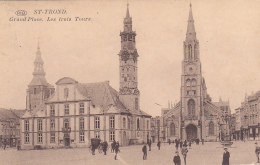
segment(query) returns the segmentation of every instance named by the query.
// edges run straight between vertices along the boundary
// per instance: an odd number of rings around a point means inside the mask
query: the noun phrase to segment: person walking
[[[114,152],[115,150],[115,155],[114,159],[117,160],[117,155],[119,151],[119,143],[116,143],[115,145]]]
[[[183,146],[183,141],[181,139],[180,141],[180,146],[181,150]]]
[[[142,149],[143,155],[143,160],[146,160],[147,158],[147,147],[145,143]]]
[[[171,144],[171,140],[169,138],[168,140],[169,146]]]
[[[175,154],[176,154],[173,159],[174,165],[181,165],[181,161],[178,151],[176,151]]]
[[[183,157],[184,161],[184,164],[186,165],[186,159],[188,151],[187,146],[185,144],[182,148],[181,152],[182,152]]]
[[[260,163],[259,158],[260,148],[257,142],[254,144],[256,144],[255,148],[255,152],[257,159],[257,163]]]
[[[104,155],[106,155],[108,144],[105,140],[103,143],[103,147],[102,145],[103,149]]]
[[[190,139],[189,141],[189,150],[191,147],[191,143],[192,143]]]
[[[229,153],[227,148],[225,146],[224,150],[223,157],[222,165],[231,165],[229,163],[230,153]]]
[[[148,140],[149,151],[151,151],[151,147],[152,141],[150,140],[152,139]]]
[[[158,150],[160,150],[160,148],[161,142],[159,140],[157,144]]]
[[[111,143],[111,152],[114,152],[116,143],[115,140]]]
[[[176,150],[178,150],[179,145],[179,141],[177,139],[175,144]]]

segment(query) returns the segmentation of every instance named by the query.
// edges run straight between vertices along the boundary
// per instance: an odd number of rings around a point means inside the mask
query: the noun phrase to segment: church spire
[[[186,39],[196,39],[196,34],[195,29],[193,16],[192,11],[192,5],[190,2],[190,8],[189,13],[188,24],[187,28]]]
[[[30,84],[31,85],[47,85],[47,82],[45,78],[45,74],[43,66],[44,63],[41,57],[41,53],[40,49],[39,42],[38,43],[36,54],[36,57],[34,61],[34,66],[33,79]]]

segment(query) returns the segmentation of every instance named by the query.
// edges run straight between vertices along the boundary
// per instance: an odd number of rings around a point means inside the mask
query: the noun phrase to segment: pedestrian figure
[[[149,151],[151,151],[151,142],[152,144],[151,140],[148,140]]]
[[[184,142],[183,146],[187,146],[187,141],[185,139]]]
[[[6,148],[6,143],[8,142],[4,141],[4,151]]]
[[[184,145],[181,151],[184,159],[184,164],[186,165],[186,159],[188,151],[187,147],[188,146]]]
[[[171,144],[171,140],[169,138],[168,140],[169,146]]]
[[[95,155],[95,147],[96,146],[92,145],[91,146],[92,155]]]
[[[260,148],[257,142],[256,141],[255,145],[256,143],[255,152],[257,159],[257,163],[260,163],[259,158]]]
[[[115,140],[111,143],[111,152],[114,152],[116,143]]]
[[[103,149],[104,155],[106,155],[108,144],[105,140],[103,143]]]
[[[119,151],[119,143],[116,143],[115,146],[114,150],[115,152],[115,157],[114,157],[116,161],[117,159],[117,155]]]
[[[143,155],[143,160],[146,160],[147,158],[147,147],[145,143],[142,149]]]
[[[189,140],[189,148],[191,148],[191,140]]]
[[[176,145],[175,143],[176,149],[177,151],[179,146],[179,141],[177,139],[176,141]]]
[[[182,140],[180,140],[180,148],[182,148],[183,144]]]
[[[181,161],[178,151],[176,151],[175,154],[176,154],[173,159],[174,165],[181,165]]]
[[[223,157],[222,165],[229,165],[229,163],[230,153],[229,153],[227,148],[225,146],[224,150]]]
[[[200,140],[202,141],[202,145],[204,145],[204,139]]]
[[[160,150],[160,148],[161,142],[159,140],[157,144],[158,150]]]

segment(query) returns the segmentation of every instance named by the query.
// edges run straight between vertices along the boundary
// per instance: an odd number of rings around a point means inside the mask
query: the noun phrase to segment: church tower
[[[181,129],[180,131],[182,138],[186,139],[195,138],[199,138],[201,133],[201,120],[202,112],[201,114],[202,106],[202,100],[203,86],[202,84],[203,80],[201,72],[201,65],[199,51],[199,42],[196,37],[196,33],[194,23],[191,3],[190,8],[186,35],[186,39],[183,43],[184,53],[184,58],[182,62],[181,90],[181,113],[180,117],[181,125]]]
[[[126,16],[124,19],[124,28],[123,32],[120,32],[121,40],[121,49],[119,55],[119,60],[120,66],[119,70],[120,74],[120,81],[119,98],[128,109],[134,111],[139,111],[139,99],[138,80],[137,73],[138,69],[137,66],[138,58],[138,54],[136,48],[136,43],[135,39],[136,35],[135,31],[132,30],[132,19],[129,12],[129,4],[127,4],[127,7]]]
[[[40,48],[38,43],[37,53],[36,51],[36,57],[34,61],[34,67],[33,78],[29,85],[28,85],[26,101],[26,109],[29,110],[42,109],[44,106],[44,102],[54,91],[54,87],[47,83],[43,66],[44,63],[41,57],[41,53]]]

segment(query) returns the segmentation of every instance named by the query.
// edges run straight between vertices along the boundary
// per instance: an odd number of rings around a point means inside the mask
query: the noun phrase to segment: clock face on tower
[[[192,64],[188,64],[190,65],[187,65],[186,70],[187,75],[188,74],[192,74],[196,73],[196,66]]]

